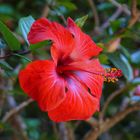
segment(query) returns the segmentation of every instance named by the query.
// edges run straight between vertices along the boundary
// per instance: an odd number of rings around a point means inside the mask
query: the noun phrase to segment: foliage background
[[[87,140],[94,140],[93,136],[98,134],[100,140],[140,140],[140,112],[131,113],[135,110],[140,110],[139,100],[140,102],[140,24],[140,14],[139,10],[140,6],[140,1],[132,0],[95,0],[97,1],[89,0],[32,0],[0,0],[0,19],[14,34],[21,44],[19,49],[15,51],[10,44],[6,41],[2,32],[2,27],[0,24],[0,104],[0,140],[75,140],[73,139],[80,140],[82,139]],[[94,115],[94,117],[86,121],[73,121],[66,123],[55,123],[49,120],[47,113],[41,112],[36,103],[34,102],[25,107],[20,106],[20,112],[16,113],[8,119],[5,119],[6,113],[11,110],[16,112],[17,107],[23,102],[29,104],[30,102],[27,97],[20,88],[19,85],[17,76],[20,69],[24,67],[28,63],[27,59],[33,60],[38,59],[46,59],[50,57],[49,50],[49,45],[45,45],[38,46],[34,49],[23,53],[21,53],[29,49],[27,44],[23,38],[19,29],[18,23],[20,18],[31,15],[36,19],[42,17],[46,17],[51,20],[55,20],[64,25],[67,17],[71,17],[75,20],[88,14],[88,18],[82,28],[85,32],[89,34],[97,44],[105,49],[99,57],[99,58],[104,67],[116,67],[122,70],[124,76],[115,83],[104,83],[103,94],[101,101],[101,112]],[[103,125],[107,118],[111,118],[115,116],[119,121],[112,120],[111,123],[116,122],[109,128]],[[103,112],[104,107],[109,98],[115,94],[116,95],[112,102],[109,102],[108,108]],[[132,107],[132,110],[125,114],[124,112],[128,107]],[[121,111],[124,113],[124,117],[120,117],[121,115],[115,114]],[[105,132],[100,128],[99,126],[105,127]],[[102,114],[105,117],[102,119]],[[135,103],[137,105],[134,109]]]

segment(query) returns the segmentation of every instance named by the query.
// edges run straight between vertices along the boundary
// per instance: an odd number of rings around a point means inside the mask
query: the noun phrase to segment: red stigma
[[[104,81],[109,82],[114,82],[118,81],[118,78],[122,76],[122,71],[120,69],[114,68],[106,68],[105,71],[104,77]]]

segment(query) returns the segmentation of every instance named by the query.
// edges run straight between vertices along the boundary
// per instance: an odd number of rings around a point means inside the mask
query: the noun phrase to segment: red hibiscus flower
[[[89,36],[82,32],[81,30],[74,22],[70,17],[67,21],[68,25],[66,28],[55,22],[51,22],[44,18],[39,19],[34,22],[28,35],[28,39],[31,44],[34,44],[46,40],[52,40],[51,52],[52,60],[39,60],[29,63],[26,68],[20,71],[19,78],[21,88],[32,98],[37,101],[40,107],[43,111],[47,111],[50,118],[56,122],[66,121],[71,120],[82,120],[87,119],[93,115],[99,108],[100,97],[102,92],[102,87],[104,79],[104,70],[95,56],[96,56],[103,50],[96,45]]]

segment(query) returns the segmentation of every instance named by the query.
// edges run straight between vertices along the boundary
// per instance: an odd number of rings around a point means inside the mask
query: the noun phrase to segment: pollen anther
[[[104,80],[106,82],[113,82],[113,83],[119,80],[117,79],[122,76],[122,71],[120,69],[114,68],[107,68],[105,69]]]

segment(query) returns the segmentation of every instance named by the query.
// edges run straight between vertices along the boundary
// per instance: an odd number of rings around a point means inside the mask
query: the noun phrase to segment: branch
[[[87,120],[84,121],[86,122],[92,127],[97,127],[99,124],[98,120],[96,118],[92,117]]]
[[[103,107],[101,113],[100,111],[100,116],[99,117],[101,121],[103,120],[104,116],[104,114],[110,102],[117,96],[118,96],[124,91],[128,88],[129,84],[126,85],[112,93],[111,94],[107,99]]]
[[[93,0],[88,0],[88,2],[92,10],[95,22],[95,27],[99,27],[99,23],[100,25],[99,21],[99,17],[98,13],[96,9],[96,7]]]
[[[58,124],[59,130],[59,139],[62,140],[75,140],[73,129],[70,127],[69,123],[62,122]]]
[[[15,53],[11,53],[4,56],[1,56],[0,59],[4,59],[15,55]],[[19,52],[16,54],[22,55],[31,53],[31,51],[29,50],[25,50],[27,51]]]
[[[32,99],[28,99],[28,100],[23,102],[19,105],[12,109],[8,112],[6,114],[3,118],[2,121],[4,123],[8,121],[11,117],[20,111],[25,107],[34,101]]]
[[[140,17],[140,12],[137,8],[137,0],[132,0],[131,13],[131,18],[128,25],[129,28],[133,26],[138,20]]]
[[[110,2],[115,6],[118,8],[121,8],[123,12],[127,15],[130,15],[131,13],[127,6],[123,4],[124,5],[122,5],[116,1],[114,0],[107,0]]]
[[[47,17],[49,13],[50,8],[49,8],[48,4],[46,4],[43,10],[41,17]]]
[[[110,24],[111,21],[114,21],[118,16],[119,18],[119,16],[122,12],[122,8],[119,7],[113,15],[108,19],[107,20],[106,22],[102,24],[101,29],[102,30],[106,29]]]
[[[12,127],[15,131],[13,133],[13,137],[12,135],[13,139],[19,139],[20,138],[24,140],[29,140],[29,139],[25,130],[26,129],[26,125],[23,121],[21,116],[19,115],[15,115],[17,116],[13,116],[13,117],[9,122],[12,126]],[[15,107],[16,107],[16,102],[14,98],[12,97],[14,96],[8,95],[7,94],[6,99],[7,99],[9,108],[12,109]],[[7,81],[7,82],[9,85],[10,86],[11,82],[12,81]],[[12,88],[12,87],[8,87],[8,88]],[[17,134],[18,131],[18,136]]]
[[[59,131],[58,131],[56,123],[52,121],[52,126],[54,133],[56,137],[56,140],[59,140]]]
[[[135,16],[137,12],[137,0],[132,0],[131,13],[132,16]]]
[[[127,6],[128,5],[118,3],[117,1],[113,0],[107,0],[110,2],[115,6],[117,7],[117,9],[115,13],[104,23],[102,25],[100,29],[100,33],[101,32],[106,28],[109,26],[111,20],[112,21],[115,20],[123,11],[126,15],[130,16],[131,14],[131,17],[128,24],[128,28],[130,28],[138,21],[140,21],[140,12],[137,8],[137,0],[132,0],[131,13],[130,11]],[[126,28],[122,28],[124,29],[118,30],[120,31],[115,33],[116,35],[116,37],[125,32],[126,30]]]
[[[65,25],[67,25],[67,22],[64,16],[65,15],[60,14],[62,15],[58,15]]]
[[[84,138],[84,140],[97,140],[98,137],[104,132],[110,129],[111,128],[126,117],[127,115],[135,111],[136,111],[140,110],[140,103],[135,103],[133,106],[129,107],[128,106],[125,110],[115,114],[114,116],[109,119],[107,119],[102,123],[100,123],[99,127],[95,129],[93,129],[89,132],[87,134]]]
[[[106,120],[104,126],[106,127],[103,129],[103,133],[104,132],[112,127],[120,121],[124,119],[127,115],[135,111],[136,111],[140,110],[140,103],[135,103],[133,106],[129,107],[128,107],[124,110],[115,114],[113,117],[108,120]]]
[[[13,130],[14,129],[12,138],[10,139],[14,138],[12,139],[16,139],[29,140],[29,139],[25,130],[26,129],[26,125],[22,119],[22,117],[18,114],[16,116],[15,114],[12,118],[12,119],[9,120],[9,122],[12,126]],[[6,88],[2,89],[4,90],[2,91],[5,96],[6,100],[7,100],[7,104],[6,104],[9,109],[12,110],[17,107],[17,104],[13,96],[9,95],[8,92],[9,91],[13,90],[13,86],[14,82],[10,79],[7,80],[7,78],[3,78],[2,82],[0,83]],[[3,117],[3,118],[2,122],[4,123],[5,122],[7,117]],[[8,114],[4,115],[7,116],[7,115]],[[18,135],[17,133],[18,131]]]
[[[60,139],[63,140],[68,140],[68,134],[66,126],[66,123],[62,122],[60,123],[59,124],[59,129]]]

